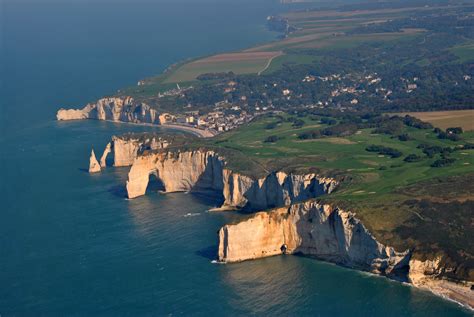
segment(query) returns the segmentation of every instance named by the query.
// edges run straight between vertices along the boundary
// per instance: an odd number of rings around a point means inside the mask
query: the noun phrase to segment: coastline
[[[175,124],[163,124],[157,126],[181,131],[185,132],[188,132],[198,136],[198,137],[203,138],[210,138],[215,136],[217,134],[215,134],[208,130],[204,130],[188,126],[186,126]]]
[[[431,293],[448,301],[453,302],[459,305],[464,308],[474,312],[474,296],[469,296],[469,292],[474,292],[473,290],[470,290],[455,283],[444,280],[424,279],[422,282],[416,283],[410,283],[409,285],[421,290],[425,290],[431,292]]]
[[[431,280],[418,284],[410,283],[408,284],[421,290],[428,290],[433,294],[446,300],[457,303],[459,305],[474,312],[474,298],[469,296],[469,293],[462,289],[462,287],[454,283],[442,280]],[[121,121],[105,120],[100,120],[116,123],[126,123],[136,125],[156,127],[180,131],[187,133],[190,133],[200,138],[210,138],[218,134],[208,130],[204,130],[188,126],[177,124],[162,124],[142,123]],[[257,74],[259,75],[268,69],[274,58],[281,56],[281,54],[271,58],[267,63],[267,65]],[[219,211],[230,210],[220,207],[208,209],[210,211]],[[162,74],[166,74],[167,71],[175,65],[180,63],[176,63],[167,68]],[[182,62],[181,63],[189,62],[189,59]]]
[[[190,133],[200,138],[210,138],[216,135],[212,133],[212,132],[208,130],[204,130],[187,126],[180,125],[176,124],[160,124],[162,125],[147,123],[143,123],[131,122],[121,121],[105,120],[91,119],[93,120],[110,122],[112,123],[127,124],[143,126],[157,127],[174,130],[178,130],[184,132]],[[81,121],[83,120],[78,120]]]

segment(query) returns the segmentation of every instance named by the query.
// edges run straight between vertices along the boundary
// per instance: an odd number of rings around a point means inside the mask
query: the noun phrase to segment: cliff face
[[[474,309],[473,281],[466,281],[455,283],[442,278],[442,273],[453,269],[442,263],[441,256],[434,259],[421,260],[415,259],[411,251],[397,252],[391,247],[381,244],[372,236],[361,222],[350,212],[335,208],[329,205],[322,205],[314,201],[305,202],[254,214],[249,218],[236,224],[226,225],[219,230],[218,260],[222,262],[236,262],[261,258],[275,255],[300,253],[338,264],[363,270],[382,275],[404,277],[416,287],[423,288],[443,297],[451,299]]]
[[[256,210],[291,204],[291,203],[319,196],[324,193],[330,193],[338,183],[334,179],[322,178],[315,174],[298,175],[288,174],[282,172],[272,173],[261,179],[256,179],[231,171],[225,167],[225,160],[213,151],[195,150],[183,152],[162,152],[138,156],[135,160],[130,171],[127,183],[128,198],[134,198],[145,194],[149,179],[149,175],[154,174],[163,182],[166,192],[187,191],[200,191],[211,190],[221,193],[224,201],[221,209],[231,209],[240,208],[252,210]]]
[[[125,139],[118,137],[114,136],[112,139],[113,148],[114,166],[116,167],[131,166],[134,160],[137,156],[141,145],[141,142],[137,139]]]
[[[221,262],[236,262],[270,256],[285,253],[289,254],[298,253],[314,256],[320,259],[380,274],[391,274],[399,270],[406,269],[408,265],[410,256],[409,251],[397,252],[392,248],[383,245],[376,240],[353,214],[327,205],[321,205],[313,201],[295,204],[287,208],[281,208],[266,212],[261,212],[244,221],[237,224],[224,226],[219,232],[219,244],[218,257]]]
[[[128,197],[133,198],[144,195],[149,181],[149,176],[152,174],[156,175],[163,183],[166,192],[175,192],[195,190],[222,190],[222,172],[223,164],[220,158],[213,151],[189,151],[187,152],[165,152],[154,154],[140,156],[136,158],[128,175],[127,188]]]
[[[137,103],[130,97],[120,98],[113,97],[109,98],[104,98],[99,100],[95,103],[90,103],[81,109],[65,109],[61,108],[57,113],[57,120],[74,120],[91,119],[117,121],[137,123],[141,123],[160,124],[158,112],[147,105],[143,103]]]
[[[122,136],[113,136],[112,141],[107,144],[101,157],[100,162],[101,168],[106,167],[106,161],[109,154],[112,153],[114,161],[113,166],[118,167],[131,166],[137,156],[147,150],[154,150],[163,149],[169,146],[169,142],[159,137],[151,136],[147,138],[130,137]]]
[[[253,210],[259,210],[288,205],[296,201],[301,201],[316,197],[326,193],[331,193],[338,183],[332,179],[319,177],[315,174],[295,175],[282,172],[272,173],[263,178],[255,180],[249,177],[225,169],[223,176],[224,189],[223,193],[225,200],[222,208],[231,208],[233,207],[242,208],[246,207]]]
[[[456,301],[474,309],[474,293],[471,289],[474,285],[472,281],[466,281],[463,283],[454,283],[439,277],[442,273],[450,270],[454,270],[456,268],[447,267],[442,262],[442,257],[440,256],[433,259],[420,260],[416,259],[411,259],[408,266],[410,267],[408,276],[411,283],[415,286],[432,291],[434,293],[443,297]]]

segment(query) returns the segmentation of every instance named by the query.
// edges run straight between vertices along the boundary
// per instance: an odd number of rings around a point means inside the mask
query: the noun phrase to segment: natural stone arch
[[[156,167],[155,160],[151,160],[148,156],[141,156],[136,158],[132,166],[128,175],[127,185],[126,185],[128,196],[131,199],[145,194],[149,181],[150,175],[153,174],[159,178],[159,173]]]
[[[145,190],[151,192],[167,191],[162,180],[159,176],[159,174],[157,170],[153,170],[149,175],[149,180]]]

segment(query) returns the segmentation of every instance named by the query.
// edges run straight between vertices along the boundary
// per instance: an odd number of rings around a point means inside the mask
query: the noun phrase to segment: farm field
[[[451,127],[462,127],[466,131],[474,131],[474,110],[454,110],[452,111],[446,111],[424,112],[415,112],[401,113],[401,115],[409,115],[430,123],[437,127],[444,129]]]
[[[164,83],[178,83],[196,80],[199,75],[207,73],[219,73],[232,71],[236,74],[256,74],[266,69],[272,59],[282,54],[283,53],[278,51],[276,52],[251,52],[229,53],[216,55],[194,61],[183,65],[170,74],[164,81]]]
[[[404,17],[409,15],[412,11],[404,9],[388,9],[386,10],[352,11],[348,12],[334,11],[292,12],[285,15],[291,25],[295,26],[297,30],[281,41],[270,43],[247,50],[252,51],[293,50],[298,49],[325,49],[342,48],[354,46],[367,42],[388,41],[410,36],[415,36],[424,31],[420,29],[408,29],[401,32],[373,33],[374,34],[353,35],[349,32],[357,27],[382,23],[390,19],[397,17]],[[419,7],[412,10],[426,10],[428,9]],[[291,54],[296,53],[291,51],[286,53]]]
[[[195,81],[198,76],[207,73],[218,73],[231,71],[237,74],[256,74],[272,72],[279,69],[287,62],[293,62],[298,59],[297,64],[311,64],[317,56],[311,59],[307,56],[301,58],[305,50],[332,49],[341,49],[353,47],[364,43],[394,41],[405,38],[410,38],[421,35],[424,30],[418,29],[409,29],[396,32],[365,34],[350,34],[350,31],[360,26],[382,23],[390,18],[407,16],[414,10],[429,10],[421,7],[409,10],[397,9],[341,12],[337,11],[294,12],[283,15],[288,19],[290,24],[296,27],[297,31],[289,34],[287,38],[265,44],[239,52],[220,54],[191,61],[177,67],[161,78],[160,84],[181,83]]]

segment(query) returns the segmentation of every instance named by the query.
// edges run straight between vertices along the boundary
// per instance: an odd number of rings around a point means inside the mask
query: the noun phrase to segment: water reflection
[[[441,300],[433,295],[382,277],[299,256],[277,256],[265,259],[225,265],[221,271],[223,283],[232,295],[228,296],[231,307],[244,313],[264,314],[270,311],[277,315],[295,315],[348,316],[466,316],[466,311],[462,311],[455,305]]]
[[[291,311],[296,307],[302,304],[304,300],[304,280],[304,271],[300,270],[300,266],[296,261],[292,261],[291,256],[282,256],[234,264],[228,264],[222,271],[222,278],[224,283],[231,288],[234,295],[229,297],[230,305],[235,308],[256,313],[261,313],[271,311],[277,314],[281,314],[287,311]]]

